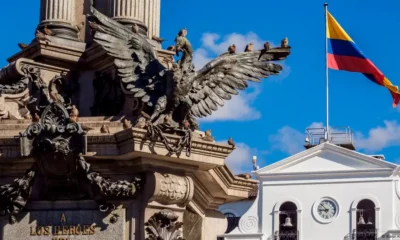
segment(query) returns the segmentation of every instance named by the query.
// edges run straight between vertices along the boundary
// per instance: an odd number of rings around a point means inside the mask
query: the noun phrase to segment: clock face
[[[319,222],[325,224],[332,222],[339,214],[339,205],[337,201],[332,198],[328,197],[324,197],[314,203],[312,211],[314,216],[314,219]]]
[[[337,213],[337,207],[335,203],[333,201],[325,199],[326,200],[323,200],[319,203],[317,208],[318,214],[321,218],[326,219],[332,219]]]

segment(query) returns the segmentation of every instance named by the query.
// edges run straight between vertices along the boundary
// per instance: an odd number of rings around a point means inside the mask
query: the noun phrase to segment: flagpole
[[[325,47],[326,65],[326,140],[329,141],[329,87],[328,68],[328,39],[327,35],[328,27],[328,22],[327,11],[328,3],[324,3],[325,15]]]

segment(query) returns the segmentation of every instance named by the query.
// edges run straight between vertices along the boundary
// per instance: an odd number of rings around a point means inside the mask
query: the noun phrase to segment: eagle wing
[[[114,58],[114,64],[125,90],[133,94],[135,98],[140,98],[143,102],[147,102],[151,107],[157,99],[153,97],[157,90],[163,91],[163,87],[162,74],[165,69],[158,60],[155,52],[151,44],[143,37],[139,34],[135,33],[128,28],[114,20],[107,17],[98,11],[94,7],[90,7],[93,15],[88,17],[91,27],[95,32],[94,37],[94,41],[103,47],[109,55]]]
[[[273,48],[267,51],[263,50],[262,51],[246,52],[235,54],[223,54],[207,64],[201,70],[197,71],[189,96],[192,103],[191,112],[195,117],[205,117],[212,114],[212,112],[217,110],[219,106],[224,106],[224,100],[230,100],[233,95],[237,95],[239,90],[245,90],[248,86],[248,81],[259,82],[263,79],[271,75],[275,75],[279,73],[283,70],[282,66],[269,61],[284,60],[290,53],[290,47],[286,48]]]

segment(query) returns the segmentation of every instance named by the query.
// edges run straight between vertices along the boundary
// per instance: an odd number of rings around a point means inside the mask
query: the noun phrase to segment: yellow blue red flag
[[[391,93],[393,100],[393,108],[398,105],[400,98],[400,94],[398,86],[394,86],[382,72],[359,50],[355,43],[330,13],[327,11],[327,30],[328,50],[327,54],[328,64],[328,68],[337,70],[341,70],[353,72],[358,72],[363,74],[370,80],[379,85],[386,87]]]

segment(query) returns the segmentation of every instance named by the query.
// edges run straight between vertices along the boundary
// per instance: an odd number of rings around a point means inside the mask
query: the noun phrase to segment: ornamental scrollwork
[[[259,229],[258,230],[259,225],[259,221],[257,216],[242,216],[239,222],[239,230],[243,233],[257,233]]]
[[[154,214],[145,224],[145,228],[147,235],[146,240],[184,240],[182,237],[182,233],[181,229],[184,223],[178,221],[178,217],[173,211],[169,210],[163,210]]]
[[[131,182],[118,180],[114,182],[98,173],[92,170],[90,164],[86,162],[83,156],[86,152],[86,136],[80,124],[76,122],[79,112],[74,105],[70,114],[65,106],[59,102],[54,101],[46,107],[38,121],[33,123],[27,128],[25,132],[20,134],[22,148],[22,152],[27,156],[33,157],[35,161],[34,167],[28,171],[23,178],[16,179],[13,184],[9,185],[0,186],[0,214],[11,214],[13,216],[22,210],[29,198],[37,168],[45,178],[45,186],[39,189],[41,198],[49,200],[66,199],[70,200],[93,199],[99,204],[99,210],[103,212],[110,212],[116,210],[116,206],[107,202],[110,200],[129,198],[133,198],[140,188],[142,183],[140,179],[136,178]],[[111,222],[115,223],[119,219],[115,214]],[[15,216],[11,220],[15,221]]]
[[[153,195],[150,201],[155,201],[162,204],[167,205],[173,204],[184,205],[190,201],[193,197],[194,191],[194,185],[193,180],[189,177],[183,177],[170,174],[166,174],[154,173],[155,181],[155,190]]]
[[[114,182],[109,179],[104,177],[99,173],[92,170],[89,163],[85,161],[84,157],[81,155],[79,158],[78,167],[86,177],[92,189],[92,197],[99,203],[99,207],[100,211],[105,212],[112,211],[116,209],[115,205],[107,203],[106,200],[119,199],[133,198],[141,187],[142,182],[140,178],[136,177],[130,182],[123,180],[119,180]]]
[[[175,153],[178,157],[184,149],[186,149],[186,156],[190,157],[191,153],[192,145],[192,140],[193,134],[188,121],[184,121],[181,127],[174,127],[167,119],[166,122],[155,125],[149,121],[147,123],[147,137],[150,141],[154,143],[158,141],[162,143],[168,151],[168,155],[171,156]],[[180,136],[179,140],[175,144],[171,144],[169,139],[164,134],[174,134]]]
[[[32,189],[37,171],[36,164],[34,164],[31,168],[26,171],[23,177],[14,179],[13,183],[0,186],[0,216],[4,216],[9,215],[9,223],[12,224],[16,222],[16,218],[15,215],[19,214],[23,209],[25,207],[28,200],[31,194]]]

